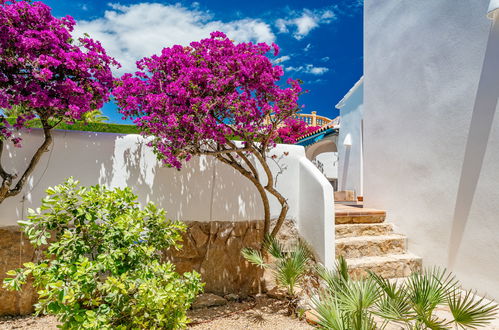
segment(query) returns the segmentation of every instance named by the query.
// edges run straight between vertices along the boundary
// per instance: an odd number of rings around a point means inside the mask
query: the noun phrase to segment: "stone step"
[[[335,212],[335,224],[349,224],[356,223],[354,224],[363,223],[381,223],[385,221],[386,215],[386,211],[374,209],[353,207],[348,207],[337,205]]]
[[[350,277],[358,279],[368,275],[367,271],[371,271],[385,278],[395,278],[408,277],[411,273],[422,270],[422,258],[416,256],[409,253],[405,253],[403,254],[393,254],[381,256],[373,256],[357,258],[347,258],[346,261],[348,265]]]
[[[406,236],[395,234],[388,234],[390,235],[370,236],[364,236],[348,237],[336,239],[336,255],[345,257],[346,258],[358,258],[366,256],[381,256],[389,254],[401,254],[406,252]]]
[[[393,228],[392,224],[384,223],[373,223],[371,224],[340,224],[335,226],[336,235],[336,239],[348,237],[363,236],[372,236],[387,235],[393,233]]]

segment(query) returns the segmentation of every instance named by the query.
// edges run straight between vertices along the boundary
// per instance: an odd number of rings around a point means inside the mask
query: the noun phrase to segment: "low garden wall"
[[[0,279],[4,278],[7,270],[19,267],[25,262],[32,260],[35,254],[29,243],[22,238],[16,223],[25,217],[27,208],[38,207],[46,189],[62,182],[72,175],[84,185],[102,184],[111,187],[131,187],[143,204],[150,201],[167,211],[169,218],[188,222],[189,231],[184,235],[184,248],[180,251],[168,253],[180,272],[195,270],[201,273],[206,291],[221,294],[233,292],[245,295],[258,292],[262,287],[259,270],[246,262],[239,253],[242,247],[257,247],[263,236],[262,205],[257,191],[249,181],[231,168],[209,157],[195,157],[180,171],[163,167],[146,143],[145,139],[137,135],[131,135],[55,130],[54,135],[54,146],[44,155],[22,193],[18,196],[6,199],[0,206]],[[273,152],[279,165],[272,161],[271,166],[276,178],[277,189],[286,197],[290,206],[288,217],[317,252],[318,259],[331,267],[334,259],[334,209],[332,188],[320,172],[306,159],[303,147],[290,145],[278,145]],[[41,135],[38,129],[23,133],[23,148],[15,148],[8,145],[2,160],[7,171],[22,170],[34,150],[41,142]],[[30,290],[19,293],[10,293],[0,288],[0,314],[25,314],[32,311],[31,306],[35,298]],[[276,218],[280,210],[279,202],[270,196],[271,216]]]

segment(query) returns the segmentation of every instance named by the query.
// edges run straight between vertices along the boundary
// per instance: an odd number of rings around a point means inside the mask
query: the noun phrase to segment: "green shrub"
[[[130,329],[134,328],[149,329],[172,329],[183,328],[187,323],[186,311],[202,288],[199,274],[192,272],[179,276],[171,263],[162,261],[162,251],[171,247],[180,248],[181,233],[186,228],[182,223],[166,221],[165,212],[149,202],[142,210],[130,188],[110,190],[102,186],[80,187],[77,181],[69,179],[65,183],[47,190],[47,197],[42,200],[41,209],[29,210],[28,221],[20,221],[24,232],[36,248],[44,246],[44,257],[35,263],[25,263],[24,268],[8,272],[11,277],[4,280],[4,286],[18,291],[32,275],[40,299],[36,307],[37,312],[57,315],[65,329]]]

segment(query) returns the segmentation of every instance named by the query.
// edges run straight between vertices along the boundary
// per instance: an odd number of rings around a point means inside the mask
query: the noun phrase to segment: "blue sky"
[[[207,37],[211,31],[220,29],[236,41],[275,42],[281,47],[279,64],[283,66],[287,77],[299,78],[304,81],[303,88],[311,91],[301,97],[300,102],[305,105],[304,113],[315,111],[327,117],[335,117],[338,113],[333,107],[363,74],[363,44],[362,35],[363,25],[362,0],[314,1],[279,1],[275,0],[255,1],[237,1],[215,0],[194,2],[190,1],[170,1],[160,0],[152,2],[144,1],[78,1],[42,0],[52,8],[55,16],[72,15],[77,21],[76,35],[87,31],[93,38],[100,40],[111,55],[116,57],[124,66],[117,74],[132,70],[137,59],[157,53],[164,47],[176,44],[187,44],[191,41]],[[110,117],[112,122],[121,122],[121,117],[112,103],[104,107],[104,113]]]

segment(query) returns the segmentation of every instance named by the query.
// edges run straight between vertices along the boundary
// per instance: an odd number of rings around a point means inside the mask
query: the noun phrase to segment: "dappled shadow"
[[[145,139],[137,135],[122,135],[118,134],[68,131],[54,131],[54,144],[50,151],[44,155],[20,196],[7,199],[0,207],[0,225],[15,224],[17,220],[23,217],[25,208],[38,206],[46,188],[60,183],[70,176],[74,176],[84,185],[102,184],[111,187],[131,187],[142,203],[152,201],[168,211],[171,218],[184,220],[201,221],[217,220],[226,221],[236,221],[261,219],[263,214],[259,195],[253,184],[230,167],[217,161],[211,157],[193,157],[180,171],[165,167],[156,157],[151,148],[146,146]],[[8,146],[3,159],[8,170],[24,169],[37,144],[41,143],[41,131],[34,129],[30,132],[23,134],[24,142],[23,148],[15,148]]]

